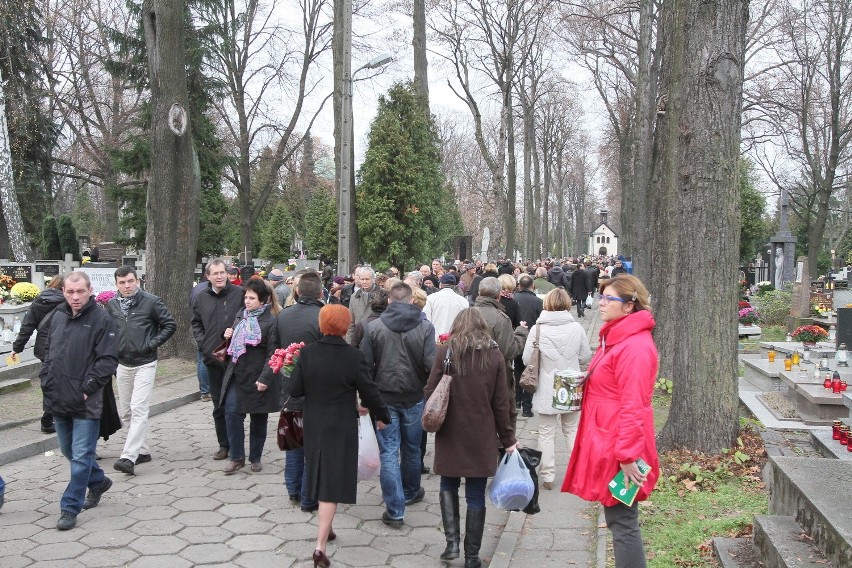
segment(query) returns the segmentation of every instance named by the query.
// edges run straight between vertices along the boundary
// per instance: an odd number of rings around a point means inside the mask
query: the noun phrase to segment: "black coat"
[[[120,330],[119,343],[119,361],[122,365],[133,367],[144,365],[157,360],[157,349],[173,335],[176,329],[176,322],[161,299],[140,289],[132,298],[127,314],[122,311],[119,296],[115,297],[107,303],[106,309]]]
[[[192,313],[191,324],[192,332],[198,348],[206,365],[224,366],[212,357],[212,351],[224,341],[223,333],[229,327],[233,327],[236,315],[243,309],[243,289],[229,282],[225,286],[218,294],[214,292],[208,281],[207,287],[201,289],[192,304]]]
[[[503,305],[505,313],[511,320],[513,329],[518,327],[520,323],[520,310],[519,303],[514,299],[505,297],[501,295],[499,299],[500,303]]]
[[[571,279],[571,295],[577,303],[578,302],[585,301],[587,296],[593,290],[588,287],[588,277],[585,271],[586,270],[578,269],[573,272]]]
[[[285,348],[294,343],[304,342],[308,345],[318,340],[322,335],[319,329],[319,312],[324,305],[320,300],[299,298],[296,303],[282,310],[277,317],[277,339],[278,347]],[[292,397],[286,388],[281,388],[280,395],[279,408],[292,411],[299,411],[303,409],[303,399],[299,397]],[[283,381],[283,375],[276,375],[276,380]],[[267,366],[264,373],[271,374],[272,370]]]
[[[376,419],[390,424],[387,408],[371,378],[371,371],[363,354],[359,349],[349,346],[342,337],[324,336],[319,341],[305,346],[291,376],[287,381],[287,386],[293,396],[305,396],[303,420],[305,459],[308,499],[338,503],[356,503],[357,489],[358,437],[358,414],[356,408],[356,391],[360,395],[361,404],[369,408]]]
[[[34,355],[41,361],[46,360],[48,337],[50,330],[50,319],[45,319],[60,305],[66,302],[62,290],[49,288],[43,291],[34,299],[21,324],[20,330],[11,350],[16,353],[22,353],[33,332],[37,332],[34,348]]]
[[[536,322],[543,308],[543,301],[533,292],[529,290],[519,290],[514,293],[513,297],[519,306],[519,319],[526,322],[530,330]]]
[[[257,346],[246,345],[246,350],[235,363],[231,358],[223,379],[220,405],[224,403],[226,391],[230,388],[237,388],[237,412],[242,413],[253,413],[260,414],[280,411],[280,397],[283,376],[264,372],[268,367],[267,363],[278,345],[276,318],[268,309],[257,318],[261,331],[261,341]],[[258,391],[256,381],[268,385],[268,390],[262,392]]]

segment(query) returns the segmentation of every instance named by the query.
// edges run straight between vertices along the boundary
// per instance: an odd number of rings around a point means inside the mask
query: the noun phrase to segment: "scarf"
[[[233,363],[236,363],[240,356],[246,352],[246,345],[257,346],[261,340],[261,331],[258,320],[258,317],[264,313],[269,304],[265,304],[259,308],[251,311],[243,309],[243,317],[237,324],[234,329],[230,344],[228,348],[227,353],[232,356]]]
[[[125,316],[127,316],[130,307],[135,297],[139,291],[138,287],[130,297],[124,297],[119,294],[117,295],[120,308]]]

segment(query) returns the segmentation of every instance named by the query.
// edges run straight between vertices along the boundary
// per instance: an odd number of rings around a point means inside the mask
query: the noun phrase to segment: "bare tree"
[[[6,102],[4,93],[2,73],[0,73],[0,198],[2,205],[2,214],[8,234],[9,242],[16,260],[20,262],[27,262],[31,260],[32,256],[22,218],[17,195],[14,184],[10,143],[6,114]]]

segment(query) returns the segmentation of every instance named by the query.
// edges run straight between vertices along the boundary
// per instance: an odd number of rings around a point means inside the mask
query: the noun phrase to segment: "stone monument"
[[[779,230],[770,240],[772,251],[770,257],[770,280],[776,289],[780,289],[794,281],[795,271],[795,243],[796,239],[788,229],[788,218],[789,200],[786,190],[782,188],[781,193],[781,209]],[[802,278],[809,289],[809,278],[806,273]]]

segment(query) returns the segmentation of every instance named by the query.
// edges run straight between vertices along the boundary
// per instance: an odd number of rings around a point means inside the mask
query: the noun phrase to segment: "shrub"
[[[770,325],[784,325],[789,314],[792,298],[792,293],[788,291],[778,290],[773,290],[761,294],[754,298],[754,302],[761,316],[761,322]]]

